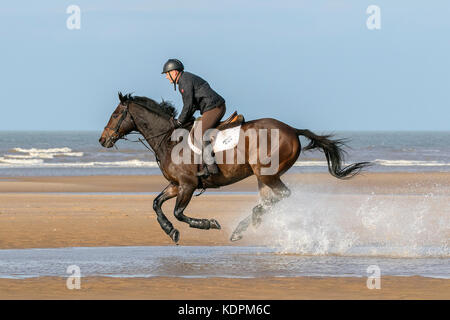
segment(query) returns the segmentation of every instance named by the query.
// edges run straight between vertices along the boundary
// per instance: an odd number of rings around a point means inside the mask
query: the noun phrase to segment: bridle
[[[163,136],[163,137],[159,142],[153,152],[139,137],[138,141],[133,141],[126,138],[125,135],[121,137],[119,131],[119,130],[129,111],[128,110],[128,104],[124,105],[124,109],[122,110],[120,118],[117,123],[114,129],[114,131],[111,127],[105,126],[105,129],[113,130],[113,135],[111,136],[108,132],[108,139],[116,138],[116,141],[122,139],[133,142],[140,142],[148,149],[154,153],[157,161],[159,164],[159,158],[158,160],[157,153],[158,151],[161,146],[162,142],[166,139],[166,135],[173,131],[174,127],[174,126],[163,132],[152,136],[151,137],[147,137],[145,136],[141,133],[147,141],[154,138],[158,137]],[[133,117],[130,114],[132,122],[135,124]],[[135,103],[139,105],[141,104],[134,102]]]
[[[119,130],[128,113],[128,105],[124,105],[124,108],[121,114],[121,116],[119,120],[116,125],[114,131],[113,129],[107,126],[106,125],[104,129],[106,129],[113,130],[113,136],[109,135],[109,132],[108,135],[108,139],[115,138],[118,140],[120,139],[120,135]],[[134,122],[133,118],[132,121]]]

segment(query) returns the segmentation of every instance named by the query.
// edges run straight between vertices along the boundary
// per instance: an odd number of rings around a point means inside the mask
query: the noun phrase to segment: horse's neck
[[[171,133],[167,132],[170,127],[169,121],[165,119],[162,119],[157,116],[153,115],[154,119],[150,119],[138,121],[134,120],[138,130],[145,139],[155,153],[158,158],[162,160],[167,153],[168,147],[162,140],[167,138]],[[150,124],[148,124],[153,122],[154,123],[158,123],[158,126],[154,126]]]

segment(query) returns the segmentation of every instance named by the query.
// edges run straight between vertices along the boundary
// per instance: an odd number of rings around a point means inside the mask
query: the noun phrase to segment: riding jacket
[[[205,80],[200,77],[189,72],[182,72],[178,81],[178,85],[183,101],[183,108],[178,119],[179,124],[184,124],[187,120],[191,119],[196,110],[200,110],[201,114],[225,103],[224,98],[214,91]]]

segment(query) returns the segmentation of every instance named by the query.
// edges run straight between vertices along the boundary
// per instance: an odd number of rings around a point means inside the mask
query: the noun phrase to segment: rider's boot
[[[203,141],[202,150],[202,157],[203,161],[202,162],[201,169],[197,172],[196,176],[208,177],[209,175],[213,175],[219,173],[219,169],[216,163],[215,164],[214,153],[212,150],[211,142],[209,140],[207,141]],[[209,159],[205,163],[205,157]],[[207,163],[209,162],[210,164]]]

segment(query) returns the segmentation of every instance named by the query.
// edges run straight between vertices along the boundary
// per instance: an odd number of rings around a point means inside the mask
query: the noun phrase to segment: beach
[[[335,299],[341,300],[346,299],[449,299],[449,280],[436,279],[419,277],[383,277],[380,290],[366,288],[366,279],[354,278],[323,278],[307,277],[285,278],[231,279],[218,278],[202,279],[170,278],[165,277],[149,278],[134,278],[130,279],[99,277],[82,278],[80,290],[68,290],[66,286],[66,279],[58,278],[47,278],[43,277],[23,280],[0,279],[0,299],[139,299],[186,300],[247,300],[262,299],[266,300]]]
[[[300,317],[306,315],[305,300],[441,300],[450,300],[450,114],[448,17],[450,1],[423,2],[389,1],[272,1],[170,2],[128,1],[41,2],[24,6],[21,2],[3,1],[2,68],[2,123],[0,127],[0,300],[38,300],[74,300],[148,300],[142,304],[151,318],[163,313],[167,318],[262,317],[279,318],[280,311]],[[235,181],[249,174],[256,174],[227,187],[191,190],[196,187]],[[336,315],[342,309],[346,317],[355,309],[337,306],[329,309]],[[392,313],[377,301],[373,312]],[[202,172],[220,175],[216,179],[201,180]],[[403,314],[416,311],[400,301]],[[189,131],[202,146],[190,143]],[[224,312],[233,305],[240,306],[236,312]],[[272,307],[270,314],[260,310],[265,305]],[[322,312],[313,301],[311,310]],[[136,308],[121,311],[129,316]],[[270,300],[290,300],[286,303],[276,303]],[[108,309],[118,315],[118,307]],[[97,308],[104,318],[105,308]]]
[[[161,229],[152,208],[152,200],[168,184],[161,175],[142,176],[131,176],[0,177],[0,249],[130,246],[175,246]],[[382,290],[369,290],[366,285],[367,277],[261,277],[253,279],[225,278],[220,277],[195,279],[175,277],[125,278],[83,277],[81,290],[68,290],[65,286],[66,277],[42,277],[26,279],[0,279],[0,298],[51,299],[239,299],[450,299],[450,280],[417,276],[401,277],[388,275],[382,278]],[[414,207],[426,206],[425,214],[430,216],[428,222],[433,223],[439,220],[444,230],[435,230],[436,238],[427,235],[427,244],[445,245],[449,239],[442,239],[442,235],[448,235],[447,223],[450,198],[450,172],[432,172],[428,173],[365,173],[350,180],[341,181],[323,173],[287,174],[282,179],[297,192],[292,195],[302,204],[300,197],[303,193],[320,194],[336,206],[346,199],[345,209],[359,211],[370,201],[380,203],[392,201],[400,207],[418,203]],[[186,211],[187,215],[199,218],[215,218],[221,223],[222,230],[198,230],[176,220],[172,213],[175,200],[171,199],[163,205],[163,212],[180,232],[180,246],[251,246],[268,244],[264,228],[250,231],[240,242],[230,242],[229,237],[239,221],[249,213],[258,200],[257,188],[254,176],[232,186],[212,190],[192,199]],[[359,225],[350,225],[351,230],[358,232]],[[394,239],[398,230],[388,230]],[[359,238],[371,237],[367,232]]]

